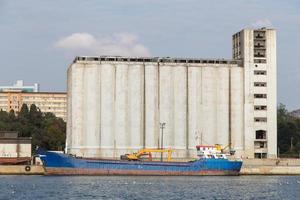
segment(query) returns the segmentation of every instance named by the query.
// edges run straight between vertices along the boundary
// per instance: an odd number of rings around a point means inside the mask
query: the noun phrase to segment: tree
[[[297,156],[299,155],[300,147],[300,120],[299,118],[292,115],[286,108],[283,104],[278,105],[277,114],[277,124],[278,132],[277,130],[278,136],[278,145],[280,152],[280,154],[284,154],[287,156]]]
[[[42,120],[42,111],[41,113],[40,109],[37,108],[35,104],[33,104],[30,106],[29,117],[30,123],[35,125],[39,127],[41,126]]]
[[[19,132],[19,135],[23,137],[32,137],[32,149],[35,150],[36,146],[44,148],[47,150],[63,150],[65,145],[66,131],[66,124],[61,118],[57,118],[54,114],[50,113],[43,113],[33,104],[31,105],[29,110],[27,105],[23,104],[20,111],[17,114],[12,110],[8,113],[4,111],[0,110],[0,131],[15,131]]]

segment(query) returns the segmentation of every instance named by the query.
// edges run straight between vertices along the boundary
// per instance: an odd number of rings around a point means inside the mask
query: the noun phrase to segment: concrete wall
[[[0,157],[31,157],[31,144],[18,144],[10,142],[8,143],[0,142]]]
[[[0,175],[44,175],[45,171],[43,166],[34,165],[30,165],[30,170],[28,171],[25,170],[25,167],[28,165],[0,165]]]
[[[243,165],[240,174],[245,175],[299,175],[300,173],[300,159],[284,159],[280,158],[282,159],[244,159],[243,161]]]
[[[203,144],[212,144],[219,143],[226,146],[232,139],[233,146],[241,151],[244,147],[243,140],[243,124],[242,120],[243,110],[243,69],[235,64],[187,64],[156,62],[129,62],[105,61],[101,62],[91,61],[77,61],[68,68],[68,115],[67,138],[67,152],[73,154],[86,157],[118,157],[122,154],[132,152],[142,148],[156,148],[162,140],[159,127],[159,122],[165,122],[166,126],[164,130],[163,147],[176,149],[173,156],[178,157],[190,157],[196,155],[195,146],[200,143],[201,134]]]

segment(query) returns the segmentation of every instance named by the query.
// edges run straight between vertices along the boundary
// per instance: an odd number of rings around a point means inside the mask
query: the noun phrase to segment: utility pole
[[[163,123],[160,123],[161,135],[161,149],[163,149],[163,139],[164,137],[163,132],[164,134],[163,130],[165,127],[166,123],[165,122],[161,122]],[[161,163],[163,160],[163,154],[161,151]]]
[[[291,139],[290,144],[290,150],[292,153],[293,147],[293,137],[289,138]]]

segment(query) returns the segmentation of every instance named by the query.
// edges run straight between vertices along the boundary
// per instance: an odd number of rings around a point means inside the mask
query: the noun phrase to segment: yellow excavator
[[[171,161],[171,155],[173,151],[174,150],[168,149],[142,149],[138,151],[138,152],[130,154],[121,155],[120,158],[121,160],[136,161],[141,161],[143,156],[147,156],[149,161],[153,160],[152,159],[152,153],[168,153],[168,161]]]
[[[235,153],[235,151],[232,147],[231,149],[231,144],[229,144],[224,147],[223,147],[219,144],[215,144],[216,149],[222,153],[226,153],[226,149],[229,149],[229,153],[230,155],[234,155]]]

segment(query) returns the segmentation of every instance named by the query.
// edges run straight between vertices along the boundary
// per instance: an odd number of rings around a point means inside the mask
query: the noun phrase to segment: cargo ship
[[[39,148],[38,153],[44,165],[46,175],[158,175],[181,176],[195,175],[193,176],[202,175],[239,175],[242,164],[242,160],[238,159],[228,159],[226,154],[220,153],[215,146],[197,146],[198,157],[195,159],[188,162],[178,162],[170,161],[170,155],[168,161],[152,161],[151,154],[152,150],[141,150],[142,153],[128,154],[121,156],[120,160],[99,159],[91,158],[83,158],[57,152],[45,151]],[[157,150],[153,152],[167,152],[170,154],[171,150]],[[150,160],[141,159],[141,157],[146,155],[150,156]]]

